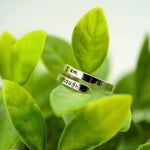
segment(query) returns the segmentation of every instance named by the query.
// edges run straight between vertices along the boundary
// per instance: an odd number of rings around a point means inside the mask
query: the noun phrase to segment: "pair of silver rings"
[[[66,75],[60,74],[58,76],[57,81],[58,81],[67,86],[75,90],[82,92],[86,92],[90,89],[88,87],[80,83],[69,78],[70,77],[78,79],[82,80],[95,85],[107,91],[111,92],[113,88],[113,85],[104,81],[100,79],[90,75],[81,71],[76,69],[69,65],[65,65],[64,70],[64,74]],[[67,77],[68,75],[69,77]]]

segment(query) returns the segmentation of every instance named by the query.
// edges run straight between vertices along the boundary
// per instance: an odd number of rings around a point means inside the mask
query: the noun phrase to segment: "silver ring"
[[[73,80],[61,74],[59,74],[57,78],[57,82],[58,81],[67,86],[75,90],[82,92],[86,92],[90,89],[88,87],[82,84],[80,84],[80,83]]]
[[[83,80],[87,82],[98,86],[105,90],[107,90],[111,92],[113,88],[113,85],[102,80],[92,76],[88,74],[76,69],[69,65],[65,65],[64,70],[64,72],[68,75],[72,77],[76,77],[75,78]]]

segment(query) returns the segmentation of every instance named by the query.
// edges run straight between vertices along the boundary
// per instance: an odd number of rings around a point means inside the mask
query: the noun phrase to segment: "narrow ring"
[[[64,71],[64,72],[68,75],[72,77],[76,77],[75,78],[83,80],[87,82],[98,86],[105,90],[106,90],[111,92],[113,88],[113,85],[102,80],[88,74],[76,69],[71,66],[67,64],[66,66],[65,64]]]
[[[57,78],[57,82],[58,81],[67,86],[75,90],[82,92],[86,92],[90,89],[88,87],[82,84],[80,84],[80,83],[73,80],[61,74],[59,74]]]

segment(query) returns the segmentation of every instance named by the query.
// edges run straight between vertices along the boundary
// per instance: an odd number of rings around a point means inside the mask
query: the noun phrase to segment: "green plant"
[[[83,93],[77,92],[62,85],[57,86],[58,84],[56,80],[58,74],[63,72],[63,67],[65,64],[69,64],[81,70],[103,79],[106,79],[109,69],[109,58],[106,59],[109,45],[109,38],[107,24],[102,9],[98,7],[91,10],[82,17],[74,28],[72,36],[71,45],[67,42],[59,38],[50,35],[46,35],[45,31],[34,31],[27,34],[19,40],[17,40],[7,32],[4,32],[0,39],[0,74],[3,79],[3,86],[0,90],[0,110],[2,115],[0,117],[0,149],[4,150],[11,149],[49,150],[50,149],[54,150],[91,149],[101,148],[101,145],[111,139],[116,135],[123,134],[120,132],[125,132],[130,128],[131,118],[130,108],[132,101],[132,97],[127,94],[114,94],[103,90],[87,83],[90,89],[88,93]],[[9,138],[11,140],[5,140]]]
[[[150,62],[150,49],[149,45],[150,45],[149,37],[150,36],[146,35],[142,46],[139,58],[137,64],[136,69],[130,73],[129,73],[122,78],[116,85],[114,91],[114,93],[129,94],[133,95],[133,104],[131,108],[132,116],[132,123],[130,129],[125,133],[120,133],[115,136],[109,141],[101,146],[96,148],[96,150],[114,149],[115,150],[148,150],[150,149],[149,140],[148,140],[150,136],[149,114],[150,98],[149,96],[150,92],[150,82],[149,78],[150,66],[149,68]]]
[[[149,126],[150,120],[149,122],[150,116],[149,117],[150,98],[149,96],[150,92],[150,82],[149,78],[150,66],[149,68],[150,62],[150,51],[149,44],[150,46],[149,40],[149,36],[147,35],[146,34],[137,64],[136,69],[130,73],[129,73],[122,78],[116,85],[114,91],[114,93],[130,94],[133,95],[133,104],[131,108],[132,114],[132,123],[130,128],[127,133],[120,133],[105,144],[104,144],[100,147],[96,149],[99,150],[107,149],[124,150],[149,150],[150,148],[149,141],[146,141],[149,139],[150,135],[150,124]]]
[[[122,143],[120,147],[124,150],[128,145],[128,150],[132,150],[137,148],[138,146],[138,145],[142,144],[148,140],[150,136],[149,129],[150,125],[150,114],[149,116],[150,108],[150,49],[149,45],[150,45],[149,41],[149,37],[150,36],[146,35],[142,46],[139,58],[137,64],[136,69],[122,78],[117,84],[115,88],[114,93],[124,93],[132,94],[133,96],[132,114],[132,120],[133,124],[135,124],[137,128],[138,126],[138,130],[134,127],[136,131],[136,139],[133,135],[132,130],[129,130],[127,134],[126,135],[122,135],[124,138],[124,143]],[[138,149],[139,150],[146,150],[150,149],[150,146],[148,146],[148,143],[141,146],[140,145]],[[127,142],[129,138],[131,142]]]

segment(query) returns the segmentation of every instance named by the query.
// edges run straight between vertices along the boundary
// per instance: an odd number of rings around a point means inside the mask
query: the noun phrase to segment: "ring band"
[[[107,90],[111,92],[113,88],[113,85],[102,80],[92,76],[88,74],[76,69],[69,65],[65,65],[64,70],[64,72],[68,75],[72,77],[76,77],[75,78],[83,80],[87,82],[98,86],[105,90]]]
[[[57,78],[57,82],[58,81],[67,86],[78,91],[82,92],[86,92],[90,89],[88,87],[84,85],[79,83],[80,82],[77,82],[61,74],[59,74]]]

